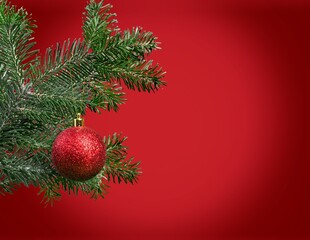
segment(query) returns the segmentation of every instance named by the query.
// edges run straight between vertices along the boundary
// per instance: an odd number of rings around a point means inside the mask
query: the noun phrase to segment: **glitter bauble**
[[[63,176],[69,179],[79,181],[84,181],[92,178],[98,174],[102,169],[104,165],[106,157],[106,149],[101,137],[93,130],[89,128],[85,127],[72,127],[65,130],[58,135],[53,144],[52,151],[52,160],[55,167],[58,172]]]

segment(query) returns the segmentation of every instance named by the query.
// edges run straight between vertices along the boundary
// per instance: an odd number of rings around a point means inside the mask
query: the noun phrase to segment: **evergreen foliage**
[[[121,31],[116,24],[115,14],[111,13],[112,5],[91,0],[86,7],[84,15],[83,34],[83,39],[68,40],[63,43],[47,49],[44,58],[40,57],[39,51],[35,49],[35,43],[32,35],[36,25],[26,10],[22,8],[18,9],[5,0],[0,0],[0,194],[11,193],[21,184],[38,186],[44,195],[43,200],[49,202],[61,197],[61,188],[68,193],[76,193],[81,192],[87,194],[92,198],[103,197],[106,192],[109,181],[131,183],[136,182],[140,173],[139,162],[134,162],[132,158],[127,158],[127,148],[124,144],[126,137],[116,133],[103,139],[107,147],[107,157],[106,164],[102,170],[96,177],[84,182],[80,182],[69,180],[58,174],[51,162],[51,148],[54,140],[59,133],[72,125],[72,120],[78,112],[85,113],[86,109],[99,113],[100,109],[110,111],[117,111],[125,101],[122,84],[129,89],[148,92],[157,90],[166,85],[162,79],[165,73],[158,65],[153,65],[152,61],[145,59],[152,51],[159,48],[157,38],[150,32],[145,31],[141,28],[134,28],[130,31]]]

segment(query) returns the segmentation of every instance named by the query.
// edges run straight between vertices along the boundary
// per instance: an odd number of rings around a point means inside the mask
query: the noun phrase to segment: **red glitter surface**
[[[61,175],[73,180],[77,180],[82,181],[87,180],[95,176],[99,173],[103,166],[105,162],[105,147],[100,136],[93,130],[89,128],[83,127],[73,127],[65,130],[58,135],[53,145],[52,154],[52,159],[55,167]]]

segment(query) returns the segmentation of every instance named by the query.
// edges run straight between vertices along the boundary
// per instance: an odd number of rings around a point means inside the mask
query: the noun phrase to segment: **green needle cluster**
[[[26,10],[22,8],[18,9],[5,0],[0,1],[0,194],[11,193],[21,184],[27,186],[31,185],[39,187],[44,196],[43,200],[49,202],[59,198],[62,192],[75,193],[81,192],[87,194],[92,198],[103,197],[109,185],[109,181],[131,183],[136,182],[140,173],[139,162],[134,162],[132,157],[127,157],[127,148],[124,144],[126,137],[116,133],[110,136],[103,137],[107,148],[107,158],[106,165],[96,177],[84,182],[79,182],[66,179],[57,173],[51,162],[51,150],[53,142],[57,135],[66,128],[71,127],[72,120],[78,112],[85,113],[86,109],[100,113],[100,110],[117,111],[120,105],[125,102],[123,87],[133,90],[154,92],[167,84],[162,80],[165,73],[160,66],[147,59],[148,55],[154,50],[159,49],[157,39],[151,32],[145,31],[140,27],[122,31],[118,28],[115,16],[111,11],[112,6],[103,2],[91,1],[87,4],[84,15],[83,28],[83,39],[68,40],[47,49],[43,58],[35,48],[35,42],[32,35],[36,25]]]

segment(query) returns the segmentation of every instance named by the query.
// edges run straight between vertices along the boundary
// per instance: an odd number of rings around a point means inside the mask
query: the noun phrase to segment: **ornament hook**
[[[84,127],[84,119],[82,118],[80,113],[77,113],[77,116],[74,120],[74,127]]]

